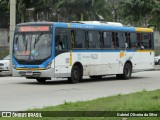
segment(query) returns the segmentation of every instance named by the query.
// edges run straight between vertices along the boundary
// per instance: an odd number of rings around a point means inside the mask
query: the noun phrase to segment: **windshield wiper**
[[[43,33],[39,33],[37,37],[35,38],[34,47],[35,49],[35,46],[40,39],[40,37],[41,37]]]

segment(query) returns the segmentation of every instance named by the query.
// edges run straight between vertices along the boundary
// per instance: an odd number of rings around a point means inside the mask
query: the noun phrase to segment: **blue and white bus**
[[[90,78],[97,79],[107,75],[115,75],[119,78],[124,79],[130,79],[133,72],[143,71],[144,70],[153,69],[154,65],[154,49],[153,30],[149,28],[126,27],[119,23],[103,23],[97,21],[93,22],[77,22],[72,23],[50,22],[38,22],[18,24],[15,30],[13,42],[13,54],[12,58],[13,66],[13,76],[25,77],[31,79],[35,79],[39,82],[43,83],[47,80],[54,78],[68,78],[68,81],[72,83],[76,83],[80,81],[84,76],[89,76]]]

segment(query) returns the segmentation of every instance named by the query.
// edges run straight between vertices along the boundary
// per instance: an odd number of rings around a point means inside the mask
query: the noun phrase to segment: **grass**
[[[131,111],[160,111],[160,90],[152,91],[145,91],[144,89],[144,91],[131,94],[123,95],[120,94],[116,96],[106,97],[93,100],[89,101],[81,102],[69,103],[71,102],[66,102],[62,105],[46,107],[41,109],[33,109],[28,111]],[[54,118],[49,117],[45,117],[43,118],[15,118],[12,120],[16,119],[17,120],[40,120],[38,119],[47,120],[138,120],[159,120],[159,118],[157,117],[128,117],[130,118],[124,117],[93,117],[95,118],[87,117],[52,117]],[[10,120],[7,118],[3,119],[6,120]]]

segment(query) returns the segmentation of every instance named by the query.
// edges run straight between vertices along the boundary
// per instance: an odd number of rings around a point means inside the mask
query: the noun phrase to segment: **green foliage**
[[[8,26],[9,18],[8,14],[9,16],[9,0],[0,0],[0,19],[1,17],[0,24],[0,28],[6,28],[4,27]]]
[[[42,20],[49,21],[61,21],[65,22],[85,20],[102,20],[109,21],[122,22],[123,24],[135,26],[148,27],[153,27],[157,30],[159,30],[160,28],[160,15],[159,17],[160,11],[160,1],[158,0],[105,0],[37,0],[39,1],[33,0],[17,0],[17,12],[21,18],[21,22],[27,22],[28,18],[27,20],[26,10],[31,8],[35,9],[33,15],[34,21],[44,21]],[[8,11],[9,13],[9,0],[0,0],[0,14],[5,12]]]
[[[157,25],[159,24],[159,20],[158,20],[159,18],[158,14],[160,11],[160,1],[154,0],[130,0],[127,2],[120,2],[121,10],[121,16],[125,19],[123,20],[127,22],[126,23],[134,26],[138,26],[147,27],[154,26],[155,28],[159,27]]]

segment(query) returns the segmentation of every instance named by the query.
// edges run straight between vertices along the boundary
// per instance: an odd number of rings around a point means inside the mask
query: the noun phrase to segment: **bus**
[[[62,22],[40,22],[22,23],[17,25],[15,29],[13,40],[12,68],[13,76],[21,77],[25,77],[29,79],[36,79],[39,83],[44,83],[52,78],[68,78],[69,83],[76,83],[83,79],[84,76],[88,76],[93,79],[99,79],[107,75],[116,75],[117,78],[126,80],[131,78],[132,73],[152,69],[154,68],[154,48],[153,29],[149,28],[132,27],[124,26],[120,23],[109,22],[89,21],[81,21],[79,22],[64,23]]]

